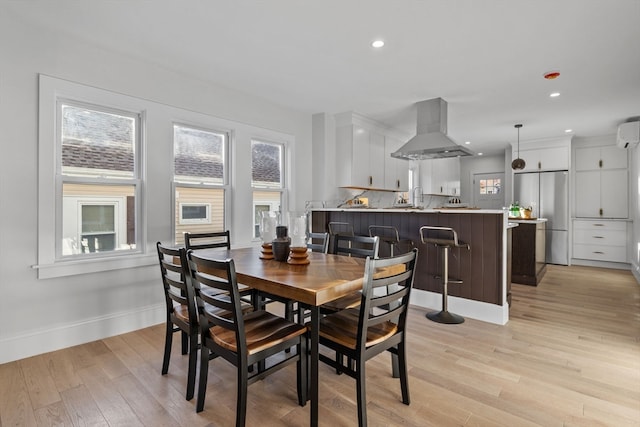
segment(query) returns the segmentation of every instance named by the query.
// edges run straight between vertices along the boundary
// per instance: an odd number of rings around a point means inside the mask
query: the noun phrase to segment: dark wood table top
[[[205,249],[196,251],[201,256],[216,259],[233,258],[235,265],[238,282],[268,293],[304,303],[313,306],[318,306],[333,300],[362,288],[365,259],[312,252],[308,253],[310,263],[306,265],[291,265],[285,262],[260,259],[260,247],[245,248],[228,250],[212,249]]]

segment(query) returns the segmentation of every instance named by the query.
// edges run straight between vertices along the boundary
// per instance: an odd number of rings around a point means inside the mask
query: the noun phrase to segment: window
[[[228,134],[174,123],[174,175],[176,220],[175,225],[175,243],[180,244],[184,243],[184,232],[190,232],[197,233],[202,232],[221,231],[225,229],[225,193],[227,189],[227,166]]]
[[[283,166],[284,162],[284,145],[282,144],[253,140],[251,149],[252,157],[252,170],[253,204],[254,219],[253,230],[253,238],[260,238],[259,232],[260,214],[263,211],[281,211],[284,188]]]
[[[500,172],[501,173],[478,173],[473,175],[473,189],[471,203],[475,206],[485,209],[501,209],[505,205],[504,194],[502,184],[504,181],[504,173]]]
[[[140,145],[140,114],[66,100],[57,100],[59,162],[57,180],[59,187],[61,214],[59,220],[61,233],[57,239],[56,251],[58,259],[84,257],[99,253],[104,254],[136,250],[138,240],[136,223],[139,186],[137,159]]]
[[[494,179],[479,179],[479,193],[483,195],[486,194],[499,194],[501,190],[501,180],[498,178]]]

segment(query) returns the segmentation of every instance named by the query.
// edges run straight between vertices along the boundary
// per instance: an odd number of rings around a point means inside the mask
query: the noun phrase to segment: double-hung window
[[[198,233],[220,231],[225,230],[225,196],[227,192],[228,132],[214,131],[175,123],[173,127],[174,155],[175,227],[175,243],[180,244],[184,243],[184,232]]]
[[[141,132],[141,118],[139,113],[120,110],[63,99],[58,99],[56,108],[57,124],[57,160],[56,175],[57,211],[60,212],[57,229],[56,258],[60,260],[87,257],[95,257],[137,250],[139,237],[137,222],[139,209],[140,175],[139,159]]]
[[[282,211],[281,207],[283,202],[283,195],[285,190],[284,163],[284,145],[280,143],[269,142],[254,139],[251,144],[252,176],[253,202],[253,215],[254,219],[253,230],[253,234],[254,238],[260,238],[259,228],[261,212],[266,211]]]

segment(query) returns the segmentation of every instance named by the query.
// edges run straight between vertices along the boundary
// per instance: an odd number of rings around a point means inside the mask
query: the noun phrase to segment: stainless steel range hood
[[[417,103],[417,134],[399,149],[395,152],[391,153],[391,157],[408,160],[419,160],[424,159],[458,157],[474,155],[474,153],[468,149],[457,144],[446,135],[447,131],[447,102],[440,98],[436,98],[423,101]]]

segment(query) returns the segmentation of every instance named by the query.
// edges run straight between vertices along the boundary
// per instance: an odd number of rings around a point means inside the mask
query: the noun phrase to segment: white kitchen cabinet
[[[338,185],[344,187],[381,188],[385,187],[384,176],[385,171],[384,164],[384,136],[378,133],[357,125],[337,126],[336,133],[337,171]]]
[[[628,169],[628,154],[627,150],[621,149],[616,146],[604,146],[600,147],[580,147],[575,149],[575,171],[614,169]]]
[[[408,191],[408,181],[409,161],[391,157],[390,154],[398,150],[406,141],[401,140],[390,136],[386,136],[385,139],[384,159],[385,173],[385,188],[400,191]]]
[[[423,160],[420,167],[422,178],[421,180],[424,193],[430,194],[452,196],[459,196],[460,188],[460,162],[458,158],[445,158],[443,159],[435,159]]]
[[[559,147],[550,147],[535,149],[520,149],[520,158],[525,159],[525,168],[520,171],[525,172],[557,170],[569,170],[569,148],[565,146],[561,146]],[[518,155],[517,149],[512,149],[512,159],[516,159]]]
[[[614,146],[606,146],[602,147],[581,147],[575,149],[575,196],[575,216],[579,218],[628,218],[628,167],[627,152]]]
[[[573,226],[573,258],[601,261],[618,262],[628,262],[627,257],[627,224],[623,221],[599,220],[575,220]]]

